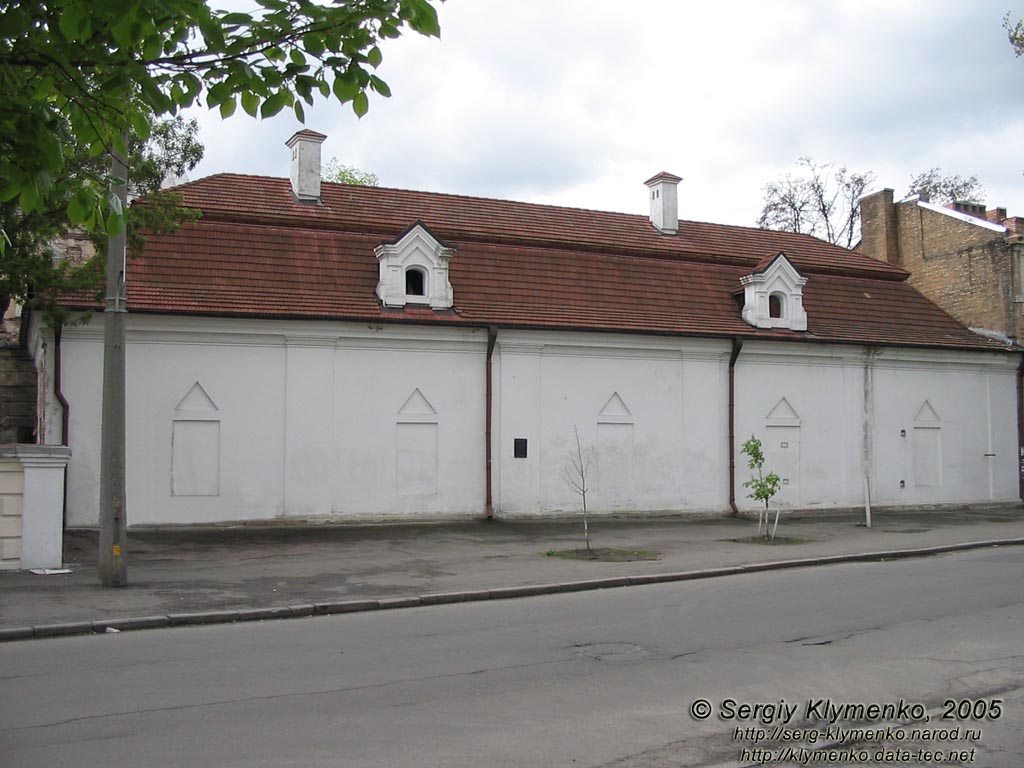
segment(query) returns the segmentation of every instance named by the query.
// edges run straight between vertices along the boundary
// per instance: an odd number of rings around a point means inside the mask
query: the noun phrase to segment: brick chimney
[[[996,207],[985,212],[985,218],[991,223],[1002,225],[1004,220],[1008,218],[1007,212],[1007,208]]]
[[[984,204],[965,201],[955,201],[945,206],[949,209],[978,218],[987,219],[986,208]]]
[[[861,242],[857,250],[870,257],[896,265],[900,262],[896,207],[894,203],[894,191],[887,188],[860,198]]]
[[[321,145],[328,136],[313,131],[304,129],[295,133],[285,144],[291,149],[290,177],[293,194],[298,201],[319,203],[321,192]]]
[[[652,225],[663,234],[676,234],[678,230],[678,213],[677,186],[682,178],[666,172],[661,172],[644,182],[650,191],[650,220]]]

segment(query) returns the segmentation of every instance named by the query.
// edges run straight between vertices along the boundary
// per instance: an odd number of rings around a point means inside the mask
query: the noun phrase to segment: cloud
[[[647,209],[643,180],[663,169],[684,176],[679,201],[683,217],[746,224],[757,218],[763,184],[784,174],[802,154],[876,172],[880,184],[901,189],[912,174],[935,166],[964,175],[977,174],[992,195],[1019,212],[1024,129],[1023,61],[1015,59],[1001,27],[1004,0],[888,2],[884,0],[849,0],[812,4],[795,0],[698,4],[653,0],[628,6],[604,0],[518,1],[480,0],[440,5],[441,41],[408,36],[386,43],[381,74],[392,87],[393,99],[372,99],[369,116],[358,121],[347,107],[321,104],[309,111],[308,126],[329,134],[324,154],[377,173],[386,185],[638,212]],[[270,122],[202,120],[208,159],[202,169],[286,175],[287,154],[282,144],[299,124],[283,114]]]

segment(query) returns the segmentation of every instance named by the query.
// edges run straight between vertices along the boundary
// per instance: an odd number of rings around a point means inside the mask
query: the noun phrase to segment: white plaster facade
[[[70,456],[69,448],[62,446],[19,444],[0,445],[0,569],[60,568],[63,560],[63,519],[64,471]]]
[[[387,324],[128,315],[127,487],[130,523],[202,523],[271,518],[432,519],[482,516],[485,511],[487,329]],[[754,434],[763,440],[768,466],[785,479],[778,501],[785,508],[836,508],[862,505],[865,474],[869,477],[873,504],[896,505],[1015,501],[1018,493],[1015,415],[1017,355],[746,340],[735,364],[735,444]],[[728,406],[730,339],[498,329],[492,360],[492,495],[495,515],[510,517],[577,511],[580,501],[564,478],[576,427],[593,466],[588,506],[596,512],[635,511],[725,512],[730,508]],[[69,526],[97,524],[102,325],[95,319],[89,325],[65,328],[62,343],[63,393],[70,405]],[[749,476],[742,456],[736,455],[735,498],[740,509],[755,509],[741,484]],[[46,404],[49,423],[59,423],[59,407],[51,391]],[[516,440],[525,440],[525,456],[516,458]]]

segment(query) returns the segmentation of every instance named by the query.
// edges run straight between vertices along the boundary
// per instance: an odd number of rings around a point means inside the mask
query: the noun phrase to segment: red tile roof
[[[380,320],[680,334],[993,349],[1005,348],[968,331],[909,286],[903,270],[808,236],[751,228],[681,221],[678,235],[660,235],[643,216],[381,188],[323,183],[323,205],[295,202],[286,179],[219,174],[179,187],[186,205],[202,209],[203,218],[172,235],[151,235],[143,254],[128,261],[129,311],[248,316]],[[449,266],[455,301],[453,312],[435,312],[424,307],[385,311],[375,293],[379,270],[373,248],[400,235],[417,219],[456,253]],[[742,321],[734,292],[741,277],[781,250],[809,280],[803,291],[809,331],[757,330]]]

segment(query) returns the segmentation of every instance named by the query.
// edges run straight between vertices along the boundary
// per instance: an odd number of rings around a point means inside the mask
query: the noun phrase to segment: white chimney
[[[309,130],[302,130],[295,133],[285,144],[291,149],[290,177],[293,194],[301,202],[320,202],[321,186],[321,145],[328,136]]]
[[[653,226],[664,234],[676,234],[678,230],[678,211],[677,186],[682,178],[666,172],[661,172],[644,183],[650,190],[650,220]]]

